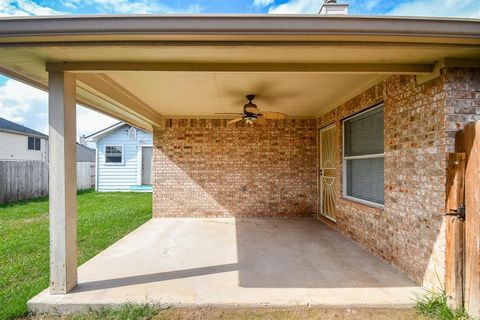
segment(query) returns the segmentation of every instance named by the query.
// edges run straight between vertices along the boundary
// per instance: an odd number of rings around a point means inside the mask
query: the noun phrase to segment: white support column
[[[76,171],[76,82],[74,74],[65,72],[49,72],[49,142],[50,150],[49,173],[49,205],[50,227],[50,294],[65,294],[77,285],[77,234]]]

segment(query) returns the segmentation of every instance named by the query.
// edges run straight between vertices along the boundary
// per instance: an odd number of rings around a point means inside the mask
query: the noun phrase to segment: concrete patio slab
[[[50,295],[47,289],[28,302],[29,309],[34,312],[71,312],[86,308],[106,305],[113,306],[129,302],[145,303],[152,302],[170,306],[195,305],[260,305],[281,306],[314,305],[333,307],[392,307],[399,308],[412,306],[414,295],[422,290],[416,284],[354,242],[329,228],[316,219],[303,218],[299,219],[264,218],[152,219],[81,266],[78,271],[79,285],[71,293],[64,295]]]

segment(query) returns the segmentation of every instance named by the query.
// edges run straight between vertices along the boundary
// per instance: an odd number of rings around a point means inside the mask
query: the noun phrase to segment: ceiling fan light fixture
[[[265,112],[260,112],[256,105],[252,101],[255,97],[256,96],[252,94],[245,96],[249,100],[247,104],[244,105],[244,112],[239,114],[235,113],[226,113],[231,114],[240,115],[241,117],[236,118],[227,122],[227,125],[231,125],[238,122],[243,120],[246,124],[253,125],[255,122],[259,125],[264,126],[267,124],[267,120],[281,120],[287,118],[286,114],[278,112],[273,112],[269,111]]]
[[[253,124],[257,119],[257,117],[253,116],[245,116],[244,118],[246,123],[250,125],[254,125]]]

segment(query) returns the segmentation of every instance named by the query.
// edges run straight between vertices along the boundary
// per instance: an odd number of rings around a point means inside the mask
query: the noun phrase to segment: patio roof
[[[46,90],[48,85],[48,71],[76,72],[78,102],[146,130],[161,126],[165,117],[210,117],[219,112],[238,112],[244,102],[244,94],[255,93],[260,109],[284,112],[293,117],[314,118],[328,111],[391,74],[414,74],[425,77],[438,71],[439,65],[478,65],[480,54],[480,20],[384,17],[298,15],[133,15],[127,16],[92,16],[0,18],[0,71],[14,78]]]

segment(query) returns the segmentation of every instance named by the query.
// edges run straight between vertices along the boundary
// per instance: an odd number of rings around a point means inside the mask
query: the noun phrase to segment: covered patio
[[[303,15],[279,16],[149,16],[18,18],[0,18],[0,72],[49,92],[50,152],[50,287],[28,303],[33,311],[70,311],[89,306],[151,301],[167,305],[211,304],[254,305],[304,305],[390,307],[411,306],[413,295],[421,286],[434,287],[445,273],[445,242],[446,154],[455,150],[454,132],[478,116],[480,22],[473,20]],[[75,163],[76,103],[117,118],[136,127],[153,132],[153,217],[150,221],[79,268],[77,264]],[[344,121],[367,110],[373,111],[378,151],[344,160]],[[253,94],[260,109],[288,114],[288,120],[271,120],[263,127],[246,123],[226,124],[232,118],[218,113],[241,113],[246,94]],[[346,166],[356,160],[369,166],[374,158],[378,167],[357,170],[363,184],[353,186],[362,191],[375,184],[374,196],[362,200],[348,194]],[[355,136],[366,138],[357,145],[369,145],[365,129]],[[322,184],[326,177],[335,183]]]
[[[183,218],[160,218],[151,220],[80,267],[78,271],[79,283],[68,295],[51,295],[48,289],[29,301],[29,309],[35,312],[73,312],[96,306],[117,306],[125,302],[158,303],[164,306],[223,305],[236,306],[304,306],[312,305],[343,308],[360,307],[404,308],[413,306],[413,297],[421,292],[421,288],[392,267],[374,256],[362,247],[313,218]]]

